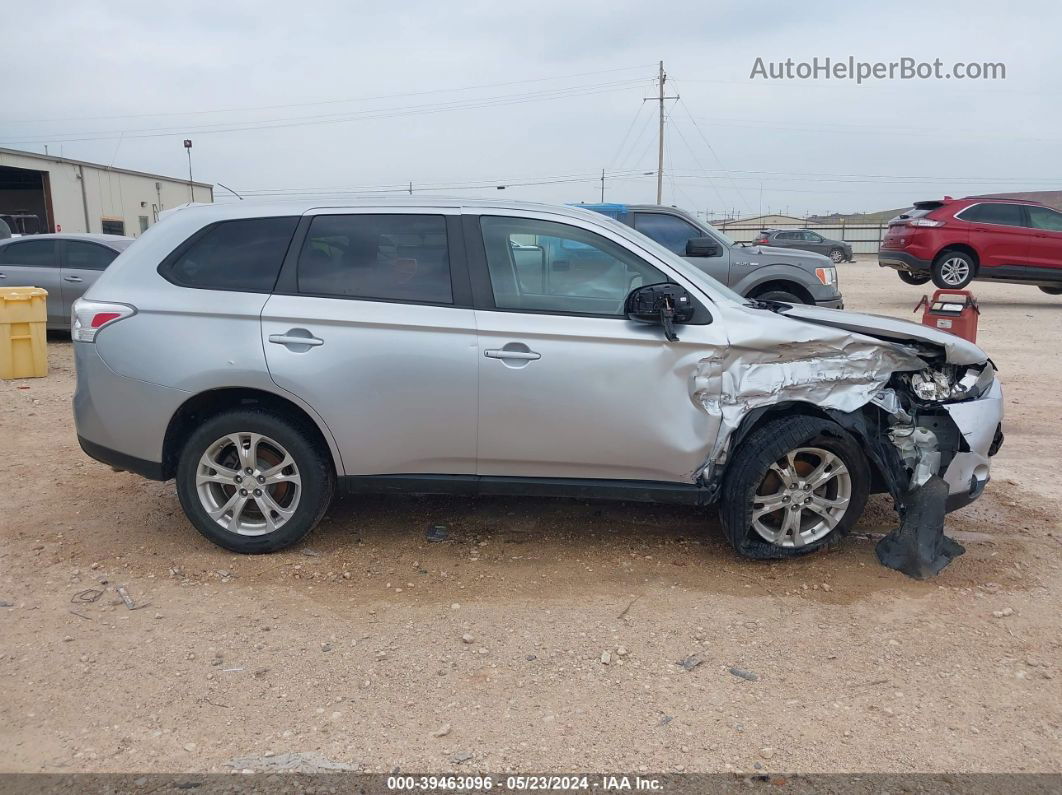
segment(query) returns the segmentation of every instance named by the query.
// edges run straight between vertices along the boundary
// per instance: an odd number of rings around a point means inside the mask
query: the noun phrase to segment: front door
[[[1062,281],[1062,213],[1047,207],[1027,206],[1029,224],[1032,228],[1027,263],[1038,270],[1032,273],[1035,277],[1058,281]]]
[[[1024,264],[1029,253],[1029,232],[1024,226],[1024,208],[1017,204],[987,202],[972,207],[960,213],[961,220],[970,221],[969,243],[979,254],[980,268]]]
[[[441,213],[359,214],[324,214],[311,217],[304,236],[297,234],[276,290],[262,310],[262,338],[270,373],[277,385],[297,395],[323,417],[336,439],[347,475],[400,474],[474,474],[475,466],[477,334],[467,286],[453,280],[447,216]],[[463,276],[464,262],[457,262],[457,270]]]
[[[38,287],[47,290],[47,326],[52,327],[69,327],[69,315],[64,312],[62,304],[58,242],[55,238],[19,240],[0,247],[0,287]]]
[[[660,328],[630,321],[623,314],[624,298],[634,286],[678,280],[615,240],[575,225],[532,217],[485,216],[468,219],[466,236],[476,294],[479,353],[478,473],[487,476],[645,480],[691,483],[717,437],[719,422],[705,411],[692,393],[702,387],[726,341],[720,322],[678,327],[679,342],[667,342]],[[519,265],[520,251],[541,250],[541,279]]]

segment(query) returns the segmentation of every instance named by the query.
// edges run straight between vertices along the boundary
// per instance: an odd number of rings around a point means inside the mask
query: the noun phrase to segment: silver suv
[[[140,237],[73,307],[73,331],[78,380],[74,409],[81,447],[97,460],[159,480],[174,479],[185,514],[202,534],[227,549],[248,553],[273,552],[297,542],[319,522],[336,490],[599,497],[708,505],[719,501],[726,535],[740,553],[759,558],[789,557],[823,547],[852,528],[870,491],[890,491],[908,520],[894,536],[894,555],[905,555],[904,536],[934,543],[932,560],[916,559],[923,574],[957,554],[940,532],[945,511],[977,498],[988,479],[989,458],[1000,442],[1001,390],[984,351],[958,337],[903,321],[776,302],[749,302],[643,234],[597,213],[570,207],[454,200],[386,201],[346,205],[238,203],[181,208]]]

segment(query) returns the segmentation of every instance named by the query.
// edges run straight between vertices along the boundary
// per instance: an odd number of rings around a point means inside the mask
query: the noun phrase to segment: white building
[[[0,148],[0,216],[14,216],[25,229],[12,228],[12,232],[81,232],[122,234],[135,237],[154,223],[162,210],[190,202],[213,202],[213,185],[30,152]]]

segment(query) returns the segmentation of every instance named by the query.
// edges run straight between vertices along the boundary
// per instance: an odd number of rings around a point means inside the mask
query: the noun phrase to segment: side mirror
[[[685,256],[690,257],[710,257],[719,256],[722,252],[720,244],[712,237],[690,238],[686,244]]]
[[[628,318],[633,321],[662,326],[668,341],[678,341],[673,325],[687,323],[693,318],[696,305],[687,291],[679,285],[671,283],[660,283],[636,288],[629,293],[625,301],[624,310]]]

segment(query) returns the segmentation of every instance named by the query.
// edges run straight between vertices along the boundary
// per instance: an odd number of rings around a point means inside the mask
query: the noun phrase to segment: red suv
[[[905,283],[919,285],[932,280],[940,288],[960,289],[975,279],[1035,285],[1044,292],[1053,295],[1062,295],[1062,213],[1037,202],[979,197],[956,199],[946,197],[942,200],[917,202],[913,209],[890,221],[878,254],[879,266],[895,268]]]

